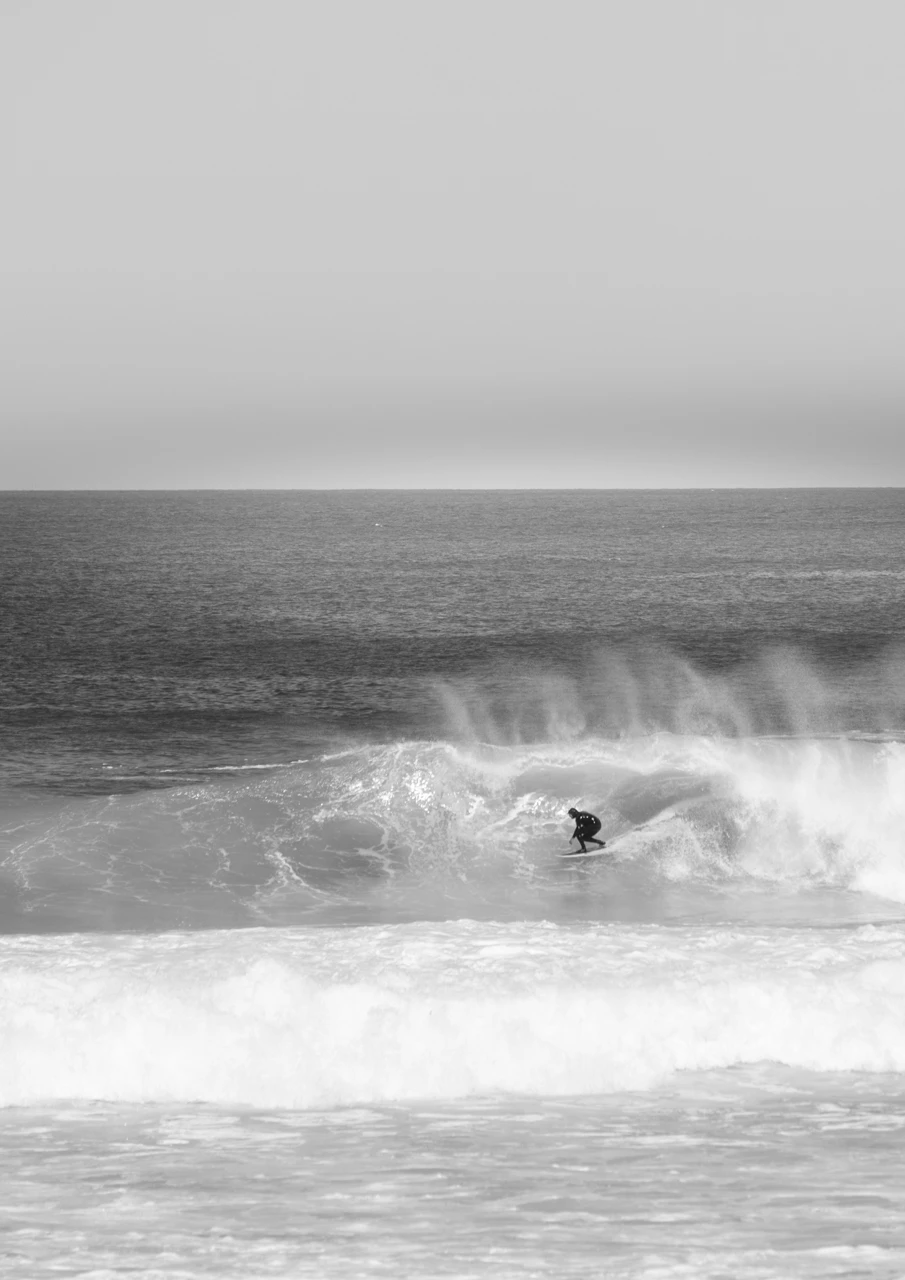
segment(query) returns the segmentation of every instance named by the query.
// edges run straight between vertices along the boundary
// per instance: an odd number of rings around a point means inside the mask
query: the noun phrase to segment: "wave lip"
[[[66,1099],[144,1102],[192,1101],[310,1109],[355,1103],[497,1094],[572,1095],[651,1087],[675,1071],[717,1069],[767,1060],[813,1071],[905,1072],[905,928],[869,926],[854,930],[735,930],[596,927],[577,929],[544,924],[457,924],[330,930],[268,930],[131,938],[5,939],[0,950],[0,1106]]]

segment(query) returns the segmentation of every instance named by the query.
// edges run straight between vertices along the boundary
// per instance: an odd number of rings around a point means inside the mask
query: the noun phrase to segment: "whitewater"
[[[20,1106],[55,1099],[164,1103],[193,1101],[269,1108],[319,1109],[344,1105],[499,1095],[566,1096],[653,1088],[678,1071],[706,1071],[768,1062],[820,1072],[902,1072],[905,1068],[905,955],[902,926],[866,925],[847,932],[684,927],[639,926],[566,928],[547,923],[506,925],[460,921],[428,926],[397,925],[346,930],[179,934],[132,938],[83,936],[66,948],[65,960],[47,939],[18,940],[4,948],[2,969],[4,1062],[0,1077],[0,1104]]]
[[[353,1276],[872,1277],[905,1275],[905,672],[898,562],[905,513],[897,493],[869,495],[633,495],[564,528],[560,495],[97,495],[17,496],[3,575],[17,610],[3,614],[3,752],[0,769],[0,1276],[294,1277]],[[600,815],[603,856],[570,860],[571,806]],[[569,585],[597,573],[605,590],[585,632],[568,618]]]

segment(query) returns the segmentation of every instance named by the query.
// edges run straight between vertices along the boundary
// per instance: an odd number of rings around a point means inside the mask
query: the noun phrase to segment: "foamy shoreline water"
[[[6,1228],[0,1274],[20,1278],[57,1274],[61,1258],[82,1274],[229,1280],[388,1274],[416,1277],[586,1277],[774,1280],[901,1276],[905,1261],[902,1143],[905,1119],[899,1076],[804,1072],[763,1064],[715,1072],[684,1072],[658,1089],[573,1098],[517,1097],[369,1106],[308,1111],[184,1104],[68,1104],[0,1109],[0,1215]]]
[[[7,937],[0,940],[0,1217],[6,1230],[0,1274],[21,1279],[56,1272],[61,1257],[86,1274],[206,1279],[397,1274],[418,1277],[668,1277],[832,1280],[836,1277],[898,1277],[905,1262],[902,1080],[905,1069],[905,924],[684,926],[458,921],[401,925]]]

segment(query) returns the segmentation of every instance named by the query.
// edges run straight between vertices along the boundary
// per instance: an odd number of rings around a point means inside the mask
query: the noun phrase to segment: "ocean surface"
[[[0,493],[0,1277],[691,1277],[902,1277],[905,1255],[905,490],[901,491]],[[571,805],[601,816],[606,856],[568,861]]]

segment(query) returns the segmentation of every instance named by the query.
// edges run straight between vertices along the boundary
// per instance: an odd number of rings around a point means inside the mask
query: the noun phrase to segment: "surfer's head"
[[[568,815],[573,817],[577,816],[578,812],[574,807],[568,810]]]

